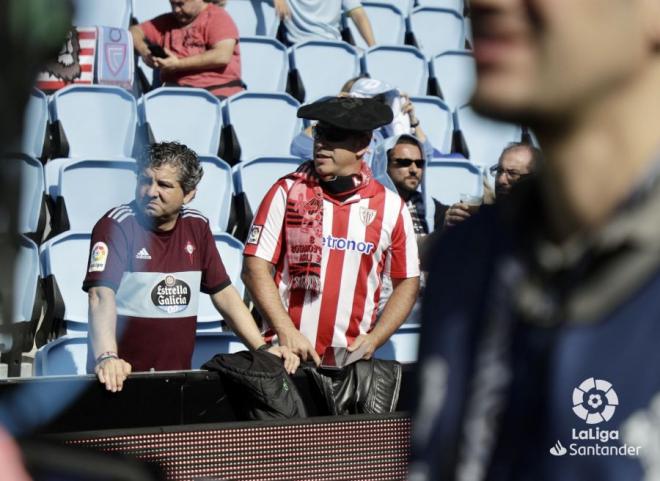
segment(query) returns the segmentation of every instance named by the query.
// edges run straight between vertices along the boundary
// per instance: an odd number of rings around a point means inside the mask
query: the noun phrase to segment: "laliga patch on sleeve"
[[[258,243],[263,227],[262,225],[253,225],[251,228],[246,242],[249,244],[258,244]]]
[[[108,255],[108,249],[107,245],[103,242],[98,242],[93,245],[90,257],[90,262],[88,272],[102,272],[105,268]]]

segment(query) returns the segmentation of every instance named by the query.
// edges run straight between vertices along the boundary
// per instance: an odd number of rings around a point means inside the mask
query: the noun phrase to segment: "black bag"
[[[328,410],[331,415],[362,414],[385,414],[393,412],[397,405],[402,375],[401,364],[397,362],[377,359],[361,360],[337,371],[320,369],[308,365],[303,368],[308,377],[312,379],[322,393],[327,405]]]
[[[266,351],[243,351],[232,354],[219,354],[204,364],[201,368],[219,373],[227,394],[236,414],[240,419],[253,420],[284,419],[303,417],[307,416],[306,410],[297,389],[284,369],[280,358]]]

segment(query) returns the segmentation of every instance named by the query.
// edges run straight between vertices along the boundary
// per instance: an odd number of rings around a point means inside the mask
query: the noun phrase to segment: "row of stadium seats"
[[[367,0],[362,2],[371,22],[377,44],[403,45],[407,34],[412,38],[411,43],[418,45],[425,54],[430,57],[442,51],[463,48],[469,27],[463,15],[465,9],[463,0],[420,0],[414,8],[412,0],[399,0],[391,2]],[[90,26],[99,25],[127,29],[132,21],[141,22],[171,11],[168,0],[76,0],[73,24],[79,26]],[[260,0],[228,0],[225,7],[235,22],[241,36],[261,36],[276,37],[279,23],[272,2]],[[367,47],[352,22],[347,22],[344,15],[344,21],[358,47]]]
[[[204,90],[187,88],[165,87],[150,92],[137,100],[125,90],[111,86],[89,86],[75,85],[58,91],[49,99],[36,89],[31,96],[25,121],[26,130],[20,151],[43,160],[61,157],[89,159],[124,159],[141,155],[145,144],[155,141],[176,140],[186,144],[201,155],[218,155],[232,164],[261,157],[281,157],[289,155],[291,139],[300,132],[303,125],[296,115],[300,103],[287,94],[264,92],[242,92],[222,102]],[[453,132],[460,129],[467,144],[466,157],[478,164],[493,165],[506,142],[519,138],[520,127],[484,119],[474,114],[468,105],[453,110],[439,98],[431,96],[411,97],[419,119],[430,141],[439,152],[450,153]],[[52,169],[55,177],[46,174],[47,185],[53,185],[58,170]]]
[[[474,60],[471,51],[456,47],[427,58],[417,47],[404,45],[379,45],[369,48],[362,53],[348,43],[322,40],[307,41],[287,48],[276,39],[261,37],[241,37],[241,51],[242,77],[248,91],[271,92],[288,92],[301,101],[312,101],[326,95],[336,95],[346,81],[361,74],[385,82],[412,96],[432,94],[441,98],[453,109],[465,104],[473,91],[476,75]],[[159,86],[158,74],[139,61],[149,85]]]

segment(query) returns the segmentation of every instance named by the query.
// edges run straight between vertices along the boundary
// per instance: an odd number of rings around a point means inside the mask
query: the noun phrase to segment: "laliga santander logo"
[[[611,419],[619,403],[618,397],[611,384],[607,381],[600,379],[594,379],[593,377],[585,380],[577,387],[573,390],[573,410],[576,415],[590,425],[598,424]]]

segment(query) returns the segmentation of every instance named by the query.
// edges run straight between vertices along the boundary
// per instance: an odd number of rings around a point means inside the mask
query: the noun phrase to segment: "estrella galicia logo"
[[[618,397],[610,382],[600,379],[594,379],[593,377],[585,380],[577,387],[573,390],[573,410],[576,415],[588,424],[598,424],[611,419],[619,402]]]
[[[183,281],[177,279],[172,275],[168,275],[152,289],[151,298],[154,305],[161,310],[169,314],[177,313],[186,309],[190,302],[191,298],[191,290],[189,285]]]

